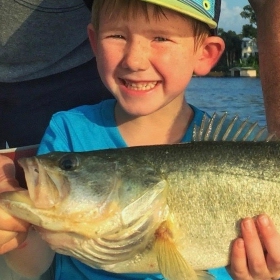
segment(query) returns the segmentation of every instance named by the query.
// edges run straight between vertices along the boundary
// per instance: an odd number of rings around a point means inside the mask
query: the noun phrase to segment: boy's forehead
[[[216,28],[218,21],[220,13],[221,4],[221,0],[140,0],[146,2],[167,8],[189,16],[205,23],[212,29]]]

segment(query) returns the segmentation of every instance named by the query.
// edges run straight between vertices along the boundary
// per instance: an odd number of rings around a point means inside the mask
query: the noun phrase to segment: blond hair
[[[153,15],[157,20],[162,16],[166,17],[164,10],[160,5],[149,4],[146,2],[138,0],[94,0],[92,10],[92,23],[97,33],[99,29],[100,15],[102,9],[104,9],[107,17],[109,19],[116,16],[125,20],[129,20],[131,18],[135,18],[139,12],[140,9],[144,14],[148,22],[149,20],[148,5],[152,5],[154,7],[153,11]],[[209,36],[211,35],[210,29],[208,25],[195,19],[183,14],[175,12],[181,16],[192,24],[194,33],[195,45],[195,50],[199,47],[202,42]]]

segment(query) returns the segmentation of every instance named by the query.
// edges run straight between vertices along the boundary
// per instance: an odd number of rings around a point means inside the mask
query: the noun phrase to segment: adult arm
[[[253,8],[256,14],[258,31],[257,35],[257,39],[259,52],[260,74],[263,91],[264,101],[268,130],[280,137],[280,12],[280,0],[249,0],[249,2]]]

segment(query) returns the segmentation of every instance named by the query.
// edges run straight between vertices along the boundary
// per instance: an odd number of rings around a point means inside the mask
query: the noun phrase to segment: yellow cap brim
[[[165,8],[173,10],[180,13],[185,14],[189,16],[207,24],[211,29],[215,29],[217,27],[217,23],[211,18],[200,12],[192,7],[177,0],[140,0],[142,1],[161,6]]]

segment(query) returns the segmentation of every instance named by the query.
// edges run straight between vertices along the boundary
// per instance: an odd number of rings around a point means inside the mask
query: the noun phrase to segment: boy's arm
[[[264,101],[267,123],[269,131],[273,133],[275,132],[278,137],[280,137],[280,31],[280,0],[249,0],[249,2],[255,11],[257,20],[257,39],[259,54],[260,77],[263,91]]]
[[[50,267],[54,254],[54,253],[40,237],[37,232],[34,231],[27,222],[18,219],[11,216],[1,209],[0,210],[0,254],[5,254],[4,256],[9,266],[21,275],[29,277],[37,276],[42,274]],[[15,168],[12,160],[5,156],[0,155],[0,192],[15,191],[21,189],[14,177],[15,175]]]

